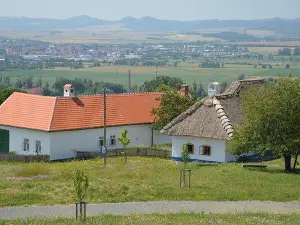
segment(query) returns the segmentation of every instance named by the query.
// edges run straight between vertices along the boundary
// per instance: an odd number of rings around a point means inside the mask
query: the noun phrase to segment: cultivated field
[[[281,48],[282,50],[282,47],[248,47],[248,50],[251,52],[267,53],[270,54],[278,54],[278,52]]]
[[[295,225],[299,224],[300,218],[300,214],[290,214],[286,215],[270,214],[251,214],[246,214],[180,214],[158,215],[148,215],[126,216],[103,216],[87,218],[89,219],[83,224],[90,225],[160,225],[172,224],[173,225],[183,225],[181,224],[190,225],[196,225],[218,224],[223,225],[227,224],[234,225],[254,225],[258,224],[271,225]],[[26,224],[35,225],[67,225],[82,224],[82,222],[75,222],[73,218],[66,219],[60,218],[55,218],[51,219],[33,219],[29,220],[7,221],[1,221],[0,219],[0,224],[7,225],[22,225]]]
[[[266,46],[283,47],[299,47],[300,45],[300,41],[268,41],[264,41],[262,42],[228,42],[228,44],[235,44],[249,46],[263,46],[268,45]]]
[[[98,82],[102,81],[122,84],[127,88],[128,80],[128,70],[131,69],[132,85],[136,84],[140,86],[146,81],[153,79],[156,75],[156,67],[139,67],[117,66],[103,66],[101,67],[79,69],[59,68],[48,70],[13,70],[4,72],[0,72],[0,76],[8,76],[11,78],[11,82],[14,83],[17,77],[27,76],[31,76],[35,79],[42,77],[43,82],[49,82],[50,85],[54,83],[57,77],[63,77],[71,79],[75,79],[77,77],[84,77]],[[286,69],[282,68],[264,69],[258,68],[256,69],[251,66],[246,66],[230,64],[225,65],[225,68],[213,69],[199,68],[196,64],[184,63],[176,67],[170,67],[158,68],[158,75],[164,75],[182,78],[185,83],[191,84],[195,81],[197,83],[203,83],[206,87],[214,79],[220,83],[225,81],[229,83],[237,79],[238,75],[243,74],[249,77],[275,77],[280,74],[286,76],[290,74],[294,76],[300,76],[300,68],[296,68]]]
[[[265,170],[251,170],[242,168],[241,164],[221,164],[217,166],[200,167],[194,164],[190,165],[192,172],[192,188],[179,188],[179,170],[183,166],[170,160],[136,157],[129,157],[126,166],[121,162],[121,158],[109,158],[107,167],[103,167],[103,160],[91,160],[60,163],[34,163],[26,164],[1,162],[0,167],[1,178],[0,183],[1,192],[0,199],[0,206],[37,205],[70,204],[74,203],[73,175],[75,169],[82,169],[89,175],[90,185],[87,199],[88,203],[149,201],[164,200],[190,200],[194,201],[205,200],[227,201],[248,200],[275,201],[285,202],[292,201],[300,201],[300,183],[299,174],[287,174],[283,172],[283,162],[279,160],[268,162],[271,167]]]

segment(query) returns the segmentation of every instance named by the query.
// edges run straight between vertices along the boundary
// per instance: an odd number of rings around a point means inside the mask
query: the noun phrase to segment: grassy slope
[[[90,178],[90,186],[87,202],[91,203],[114,202],[165,200],[258,200],[285,201],[300,201],[300,191],[299,187],[300,183],[299,175],[295,174],[286,174],[282,172],[283,165],[281,161],[273,161],[278,166],[265,170],[267,171],[245,169],[241,168],[241,164],[222,164],[216,167],[200,167],[192,165],[192,189],[179,188],[179,169],[181,166],[171,161],[159,159],[141,158],[129,158],[129,164],[123,165],[120,158],[115,159],[110,159],[107,168],[103,168],[103,162],[98,160],[81,161],[64,163],[18,164],[13,164],[14,166],[18,165],[21,167],[11,168],[2,167],[8,164],[2,164],[0,168],[1,177],[0,184],[1,193],[0,198],[0,206],[31,205],[60,204],[70,204],[74,202],[73,187],[73,183],[72,178],[75,168],[80,168],[86,171]],[[32,177],[38,175],[50,175],[50,178],[40,180]]]
[[[119,225],[127,225],[131,224],[141,225],[154,224],[159,225],[166,224],[179,225],[184,224],[188,225],[201,224],[212,224],[251,225],[263,224],[270,225],[277,225],[284,224],[288,225],[292,224],[295,225],[300,224],[300,214],[281,215],[261,214],[224,214],[220,215],[212,214],[171,214],[169,215],[149,215],[127,216],[104,216],[88,218],[84,224],[91,225],[101,224],[110,225],[118,224]],[[83,224],[80,222],[76,223],[72,218],[65,219],[61,218],[54,218],[50,219],[33,219],[29,220],[7,221],[0,221],[0,225],[22,225],[26,224],[35,225],[58,225],[65,224],[63,225]]]

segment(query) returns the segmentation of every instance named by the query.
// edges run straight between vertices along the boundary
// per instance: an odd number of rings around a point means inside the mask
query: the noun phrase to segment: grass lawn
[[[88,203],[145,201],[164,200],[226,200],[230,201],[243,200],[258,200],[287,202],[292,201],[300,201],[300,183],[299,174],[289,174],[283,173],[283,166],[280,160],[269,162],[273,166],[264,171],[258,170],[243,169],[240,164],[222,164],[218,166],[202,167],[195,165],[189,165],[192,169],[192,188],[179,188],[179,170],[183,166],[170,160],[135,157],[128,159],[128,165],[121,164],[121,158],[110,158],[107,167],[103,168],[103,160],[93,160],[58,163],[35,163],[25,164],[15,163],[11,164],[2,162],[0,166],[0,187],[1,191],[0,200],[0,206],[70,204],[74,203],[73,175],[76,168],[84,170],[89,175],[90,185],[87,199]]]
[[[4,72],[0,72],[0,76],[8,76],[11,78],[11,82],[14,83],[17,77],[24,76],[31,76],[35,79],[42,77],[43,82],[49,82],[50,85],[54,83],[57,77],[63,77],[71,79],[75,79],[77,77],[83,77],[97,81],[109,82],[122,84],[127,88],[128,80],[128,70],[131,69],[132,85],[136,84],[140,86],[146,81],[153,79],[156,75],[156,71],[155,67],[142,67],[112,66],[102,66],[104,67],[77,69],[79,70],[64,68],[58,68],[51,70],[13,70]],[[282,74],[286,76],[290,73],[294,76],[300,76],[300,69],[263,69],[259,68],[255,69],[251,66],[246,66],[227,64],[224,68],[214,69],[198,68],[196,64],[184,63],[176,67],[170,67],[158,68],[158,75],[164,75],[182,78],[186,84],[192,84],[194,80],[197,84],[201,82],[207,87],[209,83],[213,81],[213,75],[215,72],[215,80],[221,83],[221,82],[225,81],[229,83],[237,79],[238,75],[243,74],[252,77],[264,77],[277,76],[278,74]]]
[[[0,225],[23,225],[27,224],[34,225],[62,225],[60,224],[69,225],[78,224],[97,225],[99,224],[112,225],[116,224],[121,225],[130,225],[134,224],[139,225],[153,225],[151,224],[160,225],[166,224],[179,225],[184,224],[186,225],[205,224],[235,225],[255,225],[259,224],[272,225],[295,225],[300,224],[300,214],[291,214],[287,215],[269,214],[178,214],[160,215],[154,214],[156,215],[148,215],[126,216],[104,216],[94,217],[88,218],[85,223],[79,222],[76,223],[73,218],[62,218],[40,219],[21,220],[13,221],[0,221]]]

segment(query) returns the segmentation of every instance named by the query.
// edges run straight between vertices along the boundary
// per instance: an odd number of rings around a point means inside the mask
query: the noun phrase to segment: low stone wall
[[[48,162],[50,161],[50,157],[47,155],[23,155],[5,154],[0,154],[0,161],[4,161],[21,162],[27,163],[32,162]]]

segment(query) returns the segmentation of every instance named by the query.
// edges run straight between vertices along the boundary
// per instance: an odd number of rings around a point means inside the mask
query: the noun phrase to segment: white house
[[[104,122],[104,104],[103,95],[85,96],[80,96],[76,97],[75,90],[71,84],[64,87],[64,97],[48,97],[14,92],[0,107],[0,152],[13,152],[24,155],[34,155],[36,154],[49,155],[51,160],[65,159],[74,157],[73,149],[81,151],[92,151],[99,152],[104,144],[103,130]],[[142,93],[138,94],[117,94],[107,95],[107,143],[108,149],[122,148],[117,138],[125,127],[132,141],[131,146],[143,145],[148,146],[158,143],[171,143],[171,138],[163,135],[159,135],[153,130],[152,125],[154,118],[151,114],[151,109],[159,106],[157,99],[162,93]]]
[[[227,162],[234,161],[235,157],[226,151],[226,143],[233,134],[234,127],[241,124],[241,119],[242,115],[240,94],[253,85],[260,85],[264,83],[263,79],[254,79],[250,80],[236,81],[221,95],[216,95],[210,96],[198,102],[193,106],[170,123],[161,132],[162,134],[172,136],[172,156],[174,160],[182,160],[181,155],[183,145],[187,145],[188,150],[190,154],[191,159],[204,162]]]

